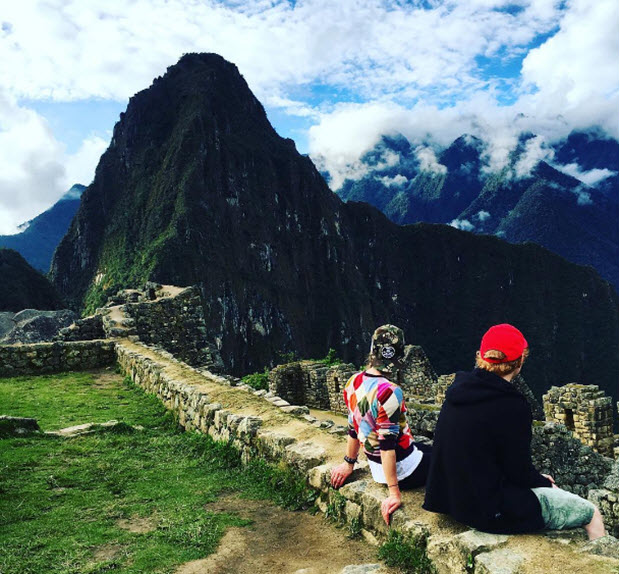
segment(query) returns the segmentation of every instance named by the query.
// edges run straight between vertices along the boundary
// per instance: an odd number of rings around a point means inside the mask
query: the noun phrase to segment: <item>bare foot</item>
[[[591,521],[585,527],[589,540],[594,540],[598,538],[602,537],[606,535],[606,533],[602,517],[598,508],[596,508]]]

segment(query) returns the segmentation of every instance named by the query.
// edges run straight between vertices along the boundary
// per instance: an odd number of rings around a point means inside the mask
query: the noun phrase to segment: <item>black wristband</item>
[[[349,463],[350,464],[354,464],[356,463],[358,459],[356,458],[352,458],[345,455],[344,458],[345,462]]]

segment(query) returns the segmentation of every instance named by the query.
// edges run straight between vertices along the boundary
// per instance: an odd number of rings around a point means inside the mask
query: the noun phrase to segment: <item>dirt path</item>
[[[252,525],[240,528],[230,528],[223,537],[216,553],[206,558],[186,563],[177,570],[176,574],[337,574],[347,565],[378,563],[376,549],[360,540],[351,540],[347,538],[345,529],[337,529],[321,515],[313,516],[307,512],[292,512],[281,509],[266,501],[245,500],[232,495],[223,497],[205,507],[207,511],[235,513],[242,518],[254,521]],[[395,572],[384,567],[380,573],[385,574]]]

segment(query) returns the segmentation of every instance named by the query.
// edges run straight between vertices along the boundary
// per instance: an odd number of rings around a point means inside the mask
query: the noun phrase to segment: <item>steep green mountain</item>
[[[17,312],[28,308],[42,310],[51,310],[64,309],[65,305],[57,291],[45,276],[31,267],[27,262],[17,251],[0,247],[0,311],[10,311]]]
[[[484,184],[481,177],[483,142],[471,136],[461,136],[437,157],[435,162],[429,162],[430,147],[420,146],[414,149],[403,136],[383,136],[380,143],[362,158],[362,162],[368,166],[369,173],[358,181],[346,180],[337,193],[344,201],[361,201],[369,203],[382,211],[393,221],[401,224],[421,221],[440,223],[448,222],[458,217],[479,194]]]
[[[489,178],[479,197],[459,216],[461,220],[473,221],[478,233],[493,233],[513,243],[532,241],[544,246],[571,261],[596,268],[601,275],[617,287],[618,283],[618,206],[604,191],[593,188],[586,189],[577,180],[558,171],[544,162],[540,162],[532,172],[531,176],[514,181],[501,175]],[[488,214],[482,222],[477,215],[482,212]]]
[[[409,342],[423,345],[439,373],[470,367],[481,335],[491,323],[510,321],[522,328],[534,348],[526,377],[539,396],[550,384],[578,380],[615,388],[617,368],[617,294],[591,269],[577,266],[535,245],[514,246],[494,237],[476,236],[442,225],[397,226],[369,204],[342,201],[330,190],[309,158],[299,155],[292,140],[279,138],[236,67],[215,54],[189,54],[131,99],[98,166],[95,179],[83,194],[81,206],[55,253],[50,273],[54,283],[76,307],[89,312],[118,288],[135,286],[147,280],[180,285],[201,284],[209,338],[216,342],[230,371],[239,374],[256,370],[292,350],[305,357],[321,357],[333,346],[342,358],[360,364],[365,358],[373,329],[388,321],[403,326]]]
[[[497,235],[513,243],[532,241],[549,249],[575,263],[594,266],[602,277],[618,287],[618,142],[595,132],[573,134],[548,151],[554,155],[553,164],[543,161],[533,162],[529,169],[522,169],[523,163],[528,161],[528,143],[535,137],[531,134],[523,134],[507,165],[502,171],[493,173],[485,170],[483,160],[487,150],[484,142],[471,136],[462,136],[444,150],[432,150],[427,146],[414,147],[403,137],[384,137],[378,145],[361,160],[368,166],[368,173],[358,181],[347,180],[337,192],[343,200],[365,201],[380,209],[393,221],[401,224],[425,221],[449,224],[468,231]],[[389,162],[378,162],[377,158],[390,158]],[[572,175],[582,177],[590,183],[584,183]],[[429,152],[436,161],[428,162]]]
[[[0,236],[0,247],[10,248],[19,252],[31,266],[44,273],[48,273],[54,250],[66,232],[71,221],[78,209],[82,192],[87,188],[83,185],[75,184],[50,208],[33,219],[23,224],[24,230],[17,234]]]

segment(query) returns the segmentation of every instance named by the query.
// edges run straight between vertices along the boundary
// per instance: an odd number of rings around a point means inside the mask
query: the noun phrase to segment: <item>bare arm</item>
[[[386,523],[389,527],[390,516],[395,510],[401,506],[401,495],[398,483],[396,468],[396,454],[395,450],[382,450],[381,457],[382,468],[387,481],[388,491],[388,496],[383,502],[381,506],[382,515]]]
[[[331,470],[331,483],[333,488],[340,488],[352,473],[355,465],[344,461],[339,465]],[[359,453],[360,445],[358,440],[348,435],[347,439],[346,452],[346,456],[353,459],[356,459]]]

